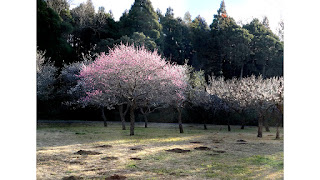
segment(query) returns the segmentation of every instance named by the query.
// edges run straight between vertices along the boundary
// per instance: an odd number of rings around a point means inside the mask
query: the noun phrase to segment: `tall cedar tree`
[[[230,79],[233,75],[234,69],[231,62],[232,56],[230,49],[232,48],[233,44],[231,37],[234,35],[235,29],[239,28],[235,21],[232,17],[228,16],[226,10],[224,0],[221,4],[217,12],[219,12],[214,17],[212,24],[210,25],[211,31],[211,36],[209,45],[209,49],[211,49],[211,57],[208,63],[208,67],[213,68],[207,70],[207,73],[213,73],[219,76],[223,76]]]
[[[125,35],[130,36],[135,32],[141,32],[145,35],[155,40],[160,38],[160,34],[161,28],[159,23],[158,20],[158,16],[156,12],[155,12],[153,8],[150,0],[136,0],[127,14],[126,11],[120,19],[121,28],[122,34],[123,37]]]

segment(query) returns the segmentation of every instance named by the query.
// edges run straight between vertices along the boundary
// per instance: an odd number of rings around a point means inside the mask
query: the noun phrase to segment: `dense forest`
[[[72,103],[72,99],[79,98],[70,94],[70,88],[76,86],[81,65],[85,64],[94,59],[102,52],[108,53],[111,49],[121,44],[133,45],[137,47],[143,46],[150,51],[156,51],[163,58],[178,65],[189,65],[193,82],[205,84],[209,82],[212,77],[219,77],[229,80],[236,78],[240,79],[253,76],[259,76],[263,79],[283,76],[283,51],[284,47],[283,36],[283,22],[279,22],[279,32],[275,33],[270,30],[267,16],[261,22],[256,18],[247,24],[236,23],[234,19],[228,15],[224,0],[217,12],[212,14],[214,18],[212,22],[207,23],[204,18],[199,15],[192,20],[190,13],[186,12],[183,18],[174,16],[174,10],[168,6],[166,13],[153,9],[150,0],[135,0],[130,9],[125,11],[117,22],[114,18],[112,11],[106,12],[106,7],[99,7],[97,13],[91,0],[72,9],[66,0],[37,0],[37,63],[43,64],[36,70],[45,72],[37,76],[37,97],[38,101],[37,106],[38,119],[80,119],[101,120],[100,111],[95,107],[87,107],[83,109],[76,108]],[[206,104],[202,106],[187,106],[182,114],[186,122],[198,122],[199,112],[208,111]],[[213,112],[209,111],[204,119],[212,119],[212,116],[218,116],[223,118],[215,118],[215,123],[226,124],[222,119],[227,116],[234,118],[227,123],[236,124],[241,124],[237,113],[230,114]],[[248,108],[241,114],[254,122],[256,117]],[[118,120],[117,110],[107,111],[109,120]],[[168,122],[175,122],[175,117],[167,117]],[[153,119],[158,119],[157,113],[153,113]],[[173,111],[167,108],[163,112]]]

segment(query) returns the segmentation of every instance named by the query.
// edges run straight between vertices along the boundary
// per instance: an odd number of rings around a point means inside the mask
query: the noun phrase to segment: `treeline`
[[[76,87],[81,67],[91,62],[102,52],[108,53],[110,49],[120,44],[133,44],[137,46],[142,46],[151,51],[157,50],[164,59],[180,65],[187,63],[193,70],[191,83],[207,86],[211,75],[227,79],[247,77],[253,75],[267,78],[283,75],[283,42],[270,30],[267,17],[261,23],[257,18],[248,24],[238,25],[233,18],[228,16],[223,0],[210,26],[200,15],[192,20],[190,13],[186,13],[183,19],[174,17],[173,9],[169,7],[165,14],[154,10],[149,0],[136,0],[129,11],[125,11],[119,21],[115,21],[111,11],[107,12],[104,7],[99,7],[98,13],[95,11],[91,0],[86,1],[70,11],[70,6],[66,0],[37,0],[37,44],[38,48],[37,59],[38,66],[37,73],[37,119],[76,119],[101,120],[101,110],[94,106],[81,109],[67,103],[80,97],[80,95],[70,95],[70,89]],[[219,110],[211,110],[212,103],[199,101],[199,105],[186,105],[181,114],[184,122],[209,123],[226,124],[226,118],[229,124],[243,124],[242,118],[246,119],[245,125],[256,125],[259,114],[253,109],[247,108],[239,113],[235,110],[223,108]],[[176,122],[177,115],[173,109],[156,110],[148,116],[150,121],[158,121]],[[119,120],[118,109],[105,112],[109,120]],[[217,95],[213,93],[210,97],[214,99]],[[140,115],[142,121],[143,115]]]
[[[106,52],[116,44],[125,43],[134,44],[138,46],[144,45],[147,49],[152,50],[157,49],[161,55],[172,62],[183,64],[187,61],[189,65],[191,65],[198,70],[204,70],[206,75],[210,75],[223,76],[228,79],[235,77],[244,77],[253,75],[266,77],[283,76],[283,42],[270,30],[267,17],[261,22],[257,19],[253,19],[250,23],[242,25],[237,24],[233,18],[228,16],[224,2],[223,0],[216,14],[213,13],[214,18],[210,25],[200,15],[192,20],[190,13],[186,12],[183,18],[175,18],[173,9],[169,7],[164,14],[159,10],[155,11],[149,0],[136,0],[129,11],[124,12],[119,21],[115,21],[111,11],[107,12],[104,7],[99,7],[98,12],[96,12],[91,0],[89,0],[70,10],[70,6],[66,0],[37,0],[37,45],[40,50],[46,51],[46,56],[51,58],[57,68],[63,67],[63,63],[69,63],[83,60],[83,55],[94,54],[102,52]]]

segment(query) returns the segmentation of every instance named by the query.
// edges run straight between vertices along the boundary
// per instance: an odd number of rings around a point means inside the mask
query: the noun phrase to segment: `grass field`
[[[232,126],[232,131],[228,132],[226,126],[220,126],[208,125],[208,130],[203,130],[202,125],[192,124],[184,124],[185,132],[180,135],[177,124],[170,124],[150,123],[148,128],[144,128],[142,123],[136,125],[134,136],[129,136],[129,130],[121,130],[121,123],[110,123],[105,128],[101,123],[39,123],[37,127],[37,179],[122,179],[190,179],[194,180],[209,179],[283,179],[283,138],[275,141],[275,128],[271,128],[271,132],[264,132],[263,138],[257,138],[257,127],[247,127],[242,131],[239,126]],[[166,151],[175,148],[191,151],[181,153]]]

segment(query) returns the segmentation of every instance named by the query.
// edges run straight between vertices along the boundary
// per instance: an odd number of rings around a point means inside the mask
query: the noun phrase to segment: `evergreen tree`
[[[95,13],[93,4],[91,0],[87,0],[87,3],[82,3],[77,7],[71,10],[71,14],[74,20],[74,30],[70,39],[70,43],[75,49],[77,53],[79,61],[81,59],[83,54],[88,54],[91,52],[108,52],[108,47],[113,45],[114,40],[120,38],[119,29],[118,24],[114,21],[113,17],[112,12],[106,13],[104,7],[99,7],[98,13]]]
[[[233,45],[232,38],[231,38],[234,34],[235,30],[240,27],[238,26],[233,18],[227,15],[226,9],[224,1],[222,1],[220,7],[217,12],[218,14],[214,15],[213,23],[210,25],[210,29],[211,36],[209,46],[210,52],[210,60],[207,67],[211,67],[206,70],[207,73],[213,73],[218,76],[225,76],[226,78],[230,78],[234,75],[234,71],[235,71],[233,66],[231,66],[232,62],[232,57],[231,50]]]
[[[187,11],[184,15],[183,21],[188,25],[190,25],[192,21],[191,15],[189,11]]]
[[[67,39],[63,36],[63,32],[64,28],[62,20],[58,14],[52,9],[48,7],[45,1],[41,0],[37,0],[37,45],[39,50],[46,51],[46,57],[51,57],[51,60],[54,61],[56,66],[62,67],[63,61],[68,62],[72,62],[76,57],[72,47],[67,43]]]
[[[251,58],[254,65],[256,69],[252,73],[257,75],[261,74],[263,77],[267,77],[277,75],[279,76],[283,74],[282,70],[283,56],[283,43],[281,43],[279,37],[274,34],[266,24],[267,24],[265,19],[262,23],[257,19],[253,19],[249,24],[243,26],[252,34],[253,34],[253,38],[251,44],[252,57]]]
[[[135,32],[142,32],[147,36],[155,40],[159,38],[161,29],[158,19],[157,13],[155,12],[153,8],[150,0],[135,0],[135,1],[128,13],[126,11],[120,19],[121,29],[121,31],[124,33],[121,35],[125,35],[130,36]]]
[[[209,41],[208,43],[209,36],[210,38],[209,28],[205,20],[199,15],[192,21],[190,25],[191,33],[191,39],[193,47],[192,55],[192,64],[195,68],[196,69],[206,69],[206,65],[209,58],[209,53],[210,49],[208,49]]]
[[[164,56],[168,58],[172,61],[176,62],[179,64],[183,64],[191,59],[191,52],[192,48],[190,38],[190,32],[188,27],[181,18],[174,18],[173,8],[168,7],[164,17],[161,20],[161,24],[163,28],[163,52]]]

